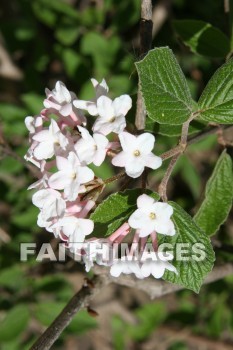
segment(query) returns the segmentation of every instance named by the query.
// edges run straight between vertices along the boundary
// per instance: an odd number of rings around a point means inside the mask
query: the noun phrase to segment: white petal
[[[158,279],[162,277],[164,274],[165,270],[165,266],[163,262],[154,262],[154,263],[151,269],[151,274],[152,274],[154,278]]]
[[[141,272],[144,277],[149,277],[149,276],[151,273],[151,262],[147,262],[143,263],[143,264],[141,268]]]
[[[87,108],[88,103],[90,103],[89,101],[79,100],[74,100],[73,103],[74,106],[79,109],[83,109],[86,110]]]
[[[103,118],[106,120],[108,120],[114,117],[114,110],[112,106],[112,100],[109,98],[105,96],[102,96],[98,98],[97,103],[98,114]]]
[[[30,133],[34,133],[35,131],[34,121],[34,117],[30,116],[29,116],[25,118],[25,124]]]
[[[116,262],[118,263],[115,263],[111,266],[110,271],[111,276],[115,277],[119,277],[122,272],[122,264],[120,262]]]
[[[124,116],[119,116],[115,118],[114,122],[109,123],[111,124],[112,132],[114,132],[118,134],[122,132],[123,132],[124,128],[125,130],[126,125],[126,121]]]
[[[42,142],[35,147],[34,152],[33,152],[36,159],[40,160],[47,159],[53,157],[54,153],[54,144],[50,141],[45,141],[47,142]]]
[[[132,107],[132,100],[129,95],[122,95],[114,100],[113,103],[114,112],[115,116],[121,116],[119,115],[125,116],[130,108]]]
[[[58,170],[63,171],[65,170],[72,171],[72,169],[68,160],[68,159],[65,158],[60,156],[57,156],[56,159],[56,163]]]
[[[140,195],[137,199],[137,207],[140,208],[145,209],[149,211],[151,208],[151,207],[155,202],[155,200],[151,197],[145,194]]]
[[[147,216],[144,213],[141,209],[137,209],[137,210],[133,212],[129,218],[128,222],[131,227],[135,229],[140,229],[145,226],[147,226],[148,220]]]
[[[118,153],[116,156],[114,156],[112,160],[112,164],[115,166],[121,167],[125,167],[127,163],[128,159],[128,157],[127,153],[123,152]]]
[[[133,135],[127,132],[121,132],[119,135],[119,139],[123,150],[128,153],[135,151],[136,147],[136,140],[137,140],[136,136]]]
[[[59,129],[58,125],[55,120],[51,119],[51,123],[49,127],[49,130],[52,135],[54,135],[59,132],[60,132],[60,127]]]
[[[66,102],[71,102],[71,96],[69,91],[66,87],[64,83],[60,81],[58,81],[55,86],[55,90],[53,90],[54,95],[57,100],[57,102],[61,103]]]
[[[152,153],[149,153],[151,154],[145,156],[144,160],[145,164],[145,166],[155,170],[155,169],[159,168],[162,164],[162,160],[161,158],[157,156]]]
[[[79,219],[78,223],[80,227],[81,228],[83,233],[86,235],[88,235],[92,233],[94,228],[94,222],[92,220],[88,219]]]
[[[59,113],[65,117],[71,114],[72,110],[72,104],[70,103],[68,103],[66,104],[60,108]]]
[[[96,134],[93,134],[93,138],[98,148],[103,148],[103,149],[107,148],[109,142],[107,138],[103,135],[98,133],[94,133]]]
[[[104,162],[106,155],[106,150],[100,150],[102,149],[98,150],[97,151],[94,156],[93,163],[94,165],[99,166]]]
[[[33,136],[32,139],[39,142],[43,142],[48,140],[50,136],[49,131],[50,130],[44,130],[40,131]]]
[[[59,171],[55,173],[50,177],[48,182],[50,187],[56,189],[61,190],[63,189],[70,184],[72,180],[68,175],[66,171]]]
[[[128,159],[128,161],[125,167],[125,168],[127,175],[133,178],[137,178],[138,177],[143,173],[144,169],[144,167],[140,160],[136,160],[136,157],[134,157],[135,159],[134,161],[130,159]]]
[[[141,153],[146,154],[148,154],[153,150],[154,146],[155,138],[152,134],[148,133],[143,133],[137,137],[137,146]]]
[[[172,216],[173,212],[173,207],[167,203],[157,202],[154,204],[154,208],[158,217],[162,218],[166,220],[167,218],[167,220]]]
[[[97,132],[103,134],[103,135],[107,135],[111,133],[112,131],[112,123],[110,123],[104,119],[103,120],[100,116],[95,122],[92,129],[93,129],[93,131],[97,133]]]
[[[81,184],[83,184],[88,182],[94,179],[94,172],[89,168],[85,166],[81,167],[79,167],[78,172],[78,178]]]

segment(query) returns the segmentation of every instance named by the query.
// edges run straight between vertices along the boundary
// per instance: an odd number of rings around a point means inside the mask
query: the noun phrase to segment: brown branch
[[[207,136],[212,135],[218,132],[219,130],[219,126],[215,126],[213,127],[212,127],[207,130],[201,132],[196,135],[189,138],[188,138],[186,147],[200,141],[206,137]],[[164,160],[171,158],[177,154],[178,154],[184,151],[184,147],[181,145],[179,145],[161,154],[160,157]],[[232,125],[225,125],[220,127],[223,128],[221,129],[225,130],[233,127]]]
[[[140,33],[140,58],[143,58],[148,51],[150,50],[152,41],[152,31],[153,27],[152,16],[152,1],[150,0],[141,0],[141,10]],[[138,90],[137,101],[137,105],[135,123],[137,130],[141,131],[145,128],[145,124],[146,112],[144,105],[142,94],[139,86]]]
[[[193,112],[195,113],[191,113],[190,117],[188,119],[182,126],[181,139],[180,138],[179,148],[179,152],[173,155],[170,163],[159,186],[159,193],[163,201],[167,202],[167,187],[170,177],[172,174],[174,168],[179,158],[184,152],[187,146],[188,132],[191,121],[195,118],[195,116],[199,114],[199,112]]]
[[[91,281],[87,281],[83,286],[80,291],[76,293],[61,312],[53,322],[31,347],[30,350],[47,350],[51,348],[51,347],[59,337],[63,331],[70,323],[78,311],[88,306],[90,302],[93,298],[103,287],[109,283],[109,279],[105,275],[100,275],[94,277]]]
[[[114,283],[144,291],[153,299],[161,297],[167,294],[175,292],[184,289],[182,286],[176,285],[160,280],[156,280],[149,278],[145,279],[142,281],[132,276],[126,275],[122,275],[117,278],[111,277],[109,273],[109,268],[105,268],[102,266],[95,266],[94,270],[97,275],[92,280],[87,282],[74,296],[68,303],[66,306],[49,327],[39,338],[29,350],[48,350],[59,337],[62,332],[70,323],[77,312],[83,308],[88,307],[90,302],[97,293],[105,286],[110,283]],[[229,263],[218,267],[215,267],[212,272],[208,275],[204,281],[204,285],[223,278],[229,275],[233,274],[233,265]]]
[[[158,191],[159,194],[161,198],[164,202],[167,202],[167,195],[166,193],[168,182],[175,166],[181,154],[181,152],[173,156],[162,180],[159,186]]]

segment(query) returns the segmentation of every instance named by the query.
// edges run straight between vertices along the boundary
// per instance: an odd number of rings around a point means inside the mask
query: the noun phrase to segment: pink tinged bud
[[[126,235],[130,232],[131,229],[128,223],[125,223],[113,233],[111,235],[108,239],[111,243],[116,242],[117,239],[117,243],[121,243],[118,241],[122,241]]]

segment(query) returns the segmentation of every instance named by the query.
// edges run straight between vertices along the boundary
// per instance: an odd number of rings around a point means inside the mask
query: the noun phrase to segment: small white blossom
[[[43,124],[43,120],[41,116],[31,117],[33,116],[29,116],[25,118],[25,124],[30,134],[35,134],[35,133],[38,128],[42,128]]]
[[[89,133],[88,130],[82,127],[79,127],[79,131],[81,132],[81,138],[75,145],[75,150],[81,163],[84,164],[89,164],[93,162],[96,166],[100,166],[103,162],[105,158],[109,141],[108,140],[104,135],[100,134],[97,133],[93,134],[93,138]]]
[[[64,189],[64,193],[69,201],[74,201],[77,197],[80,190],[80,185],[88,182],[94,179],[94,174],[92,170],[85,166],[81,166],[78,158],[74,152],[70,152],[68,158],[60,157],[61,156],[56,157],[58,172],[54,173],[50,178],[48,183],[50,187],[56,189],[60,190]]]
[[[55,87],[56,88],[51,91],[48,89],[45,90],[47,97],[48,98],[44,100],[44,104],[45,108],[52,108],[58,111],[61,115],[66,116],[70,115],[72,111],[72,100],[75,96],[75,94],[69,91],[64,84],[60,81],[58,81],[55,86]]]
[[[129,261],[126,260],[125,257],[121,257],[123,258],[117,260],[111,267],[110,270],[110,274],[114,277],[119,277],[121,273],[125,274],[129,274],[133,273],[136,277],[141,279],[145,277],[142,275],[140,266],[138,261],[131,260]]]
[[[78,247],[80,250],[80,243],[83,243],[87,235],[91,234],[94,228],[94,224],[92,220],[88,219],[81,219],[74,216],[70,216],[59,219],[51,228],[53,228],[51,229],[57,228],[68,238],[67,243],[71,251],[75,252]]]
[[[125,116],[129,110],[132,106],[132,101],[129,95],[123,95],[113,100],[105,96],[101,96],[97,101],[97,109],[99,117],[98,117],[93,126],[93,131],[101,133],[107,135],[112,132],[119,133],[123,131],[126,127],[126,123]]]
[[[94,116],[98,115],[97,105],[97,101],[100,96],[106,96],[109,90],[109,89],[104,78],[101,83],[98,83],[98,81],[92,78],[91,81],[94,87],[96,96],[95,97],[94,99],[90,101],[78,100],[78,99],[73,101],[74,106],[77,108],[87,110],[90,115]]]
[[[145,278],[151,275],[155,278],[157,279],[161,278],[164,274],[166,269],[177,274],[178,274],[177,269],[172,264],[165,260],[160,260],[159,258],[156,260],[150,260],[152,259],[147,260],[142,264],[141,271],[142,274]],[[172,256],[168,258],[170,259],[169,260],[173,259],[173,256]]]
[[[121,167],[125,167],[127,175],[133,178],[136,178],[140,176],[144,170],[145,167],[156,169],[160,167],[162,163],[162,159],[152,153],[154,147],[155,139],[153,135],[148,133],[144,133],[138,136],[135,136],[127,132],[123,132],[119,134],[119,139],[123,150],[115,156],[112,160],[113,165]]]
[[[33,136],[33,140],[37,141],[38,145],[34,147],[33,155],[34,153],[35,158],[39,160],[46,159],[53,157],[57,150],[61,149],[65,151],[69,143],[69,141],[66,137],[61,131],[56,122],[52,119],[49,128],[45,130],[42,130],[37,133]]]
[[[59,192],[52,189],[42,189],[35,193],[32,197],[32,201],[34,205],[38,207],[41,211],[42,212],[43,220],[49,220],[55,217],[58,217],[63,215],[65,211],[66,207],[66,204],[64,200]]]
[[[172,206],[166,203],[157,202],[152,198],[145,194],[142,195],[137,198],[137,205],[138,209],[131,215],[128,222],[131,227],[135,229],[138,229],[140,233],[140,237],[145,237],[155,231],[158,233],[171,236],[176,234],[173,222],[170,218],[173,213],[173,209]]]

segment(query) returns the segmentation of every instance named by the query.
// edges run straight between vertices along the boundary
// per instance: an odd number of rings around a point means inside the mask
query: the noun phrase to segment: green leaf
[[[231,157],[224,150],[215,167],[212,175],[208,181],[206,186],[205,193],[205,198],[200,207],[194,218],[196,223],[200,226],[207,235],[211,235],[215,234],[218,230],[220,226],[227,218],[230,210],[232,206],[233,192],[233,183],[232,162]]]
[[[201,96],[198,103],[200,111],[199,119],[209,122],[215,122],[225,124],[229,124],[233,123],[233,60],[231,59],[217,70],[208,83]]]
[[[11,309],[3,320],[0,325],[0,340],[2,341],[6,341],[11,340],[19,336],[24,330],[27,326],[29,319],[29,311],[26,304],[22,305],[18,305]]]
[[[34,114],[38,114],[38,113],[42,108],[43,110],[43,104],[44,96],[41,96],[35,93],[26,93],[28,94],[23,94],[21,98],[24,103],[28,109],[30,113]]]
[[[76,71],[80,65],[81,63],[81,59],[79,55],[78,55],[76,51],[69,48],[68,48],[62,51],[62,57],[64,64],[65,70],[69,77],[75,79],[75,75]]]
[[[123,192],[118,192],[111,195],[98,206],[95,211],[91,214],[90,218],[94,221],[95,226],[93,234],[96,237],[106,237],[110,235],[125,222],[127,221],[132,212],[136,210],[137,206],[136,203],[137,199],[141,194],[145,193],[157,200],[159,200],[158,194],[151,191],[150,190],[142,191],[142,189],[134,189],[132,190],[127,190]]]
[[[55,36],[59,42],[65,45],[69,46],[74,44],[77,39],[79,35],[80,31],[79,26],[78,28],[74,25],[70,25],[66,24],[66,25],[58,27],[58,28],[55,33]]]
[[[1,287],[9,288],[10,289],[16,291],[20,289],[25,287],[26,281],[24,274],[24,273],[21,266],[14,265],[3,269],[1,269],[0,276],[0,283]],[[19,245],[18,248],[19,250]]]
[[[138,319],[138,320],[137,324],[131,325],[129,327],[129,331],[130,337],[135,340],[140,341],[141,341],[149,337],[151,333],[163,323],[166,318],[167,314],[166,310],[165,303],[161,302],[160,303],[146,304],[136,310],[136,315]]]
[[[161,243],[169,243],[176,247],[176,259],[172,262],[177,269],[178,274],[168,271],[164,275],[164,279],[175,284],[181,285],[198,293],[202,284],[204,277],[212,270],[215,257],[210,240],[189,215],[180,206],[173,202],[168,203],[173,206],[174,212],[172,218],[174,222],[177,234],[172,237],[165,237]],[[178,259],[177,249],[178,251],[179,244],[185,244],[189,244],[189,248],[184,248],[189,250],[187,257],[190,259],[186,261]],[[203,245],[205,254],[205,258],[201,261],[195,260],[201,256],[193,251],[193,246],[196,242]]]
[[[230,50],[230,42],[227,36],[221,31],[218,28],[214,27],[210,24],[200,20],[177,20],[173,22],[176,31],[181,38],[187,46],[189,46],[192,52],[209,57],[217,58],[220,57],[226,57]]]
[[[145,58],[139,62],[135,64],[139,75],[140,85],[146,108],[149,118],[159,123],[177,125],[182,124],[188,119],[192,112],[194,105],[188,85],[184,75],[172,51],[167,47],[152,49]]]

